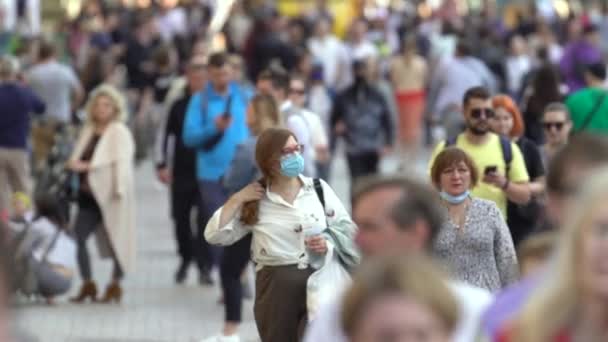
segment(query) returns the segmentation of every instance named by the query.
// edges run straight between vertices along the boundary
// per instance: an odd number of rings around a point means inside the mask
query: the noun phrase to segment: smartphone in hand
[[[498,172],[497,171],[497,166],[493,165],[495,166],[487,166],[484,171],[484,175],[487,175]]]

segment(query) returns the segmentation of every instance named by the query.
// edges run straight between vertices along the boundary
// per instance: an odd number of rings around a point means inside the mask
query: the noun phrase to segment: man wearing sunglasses
[[[505,148],[500,137],[490,131],[489,120],[494,117],[490,93],[484,87],[473,87],[464,94],[463,105],[466,127],[465,131],[456,137],[438,144],[433,153],[429,165],[432,165],[437,154],[452,142],[456,146],[468,153],[475,163],[480,175],[484,175],[482,181],[473,190],[473,196],[493,201],[497,204],[506,219],[507,200],[520,204],[526,204],[530,198],[530,190],[528,186],[529,178],[522,154],[516,143],[506,142],[511,144],[510,148]],[[510,154],[509,159],[505,156],[507,149]]]

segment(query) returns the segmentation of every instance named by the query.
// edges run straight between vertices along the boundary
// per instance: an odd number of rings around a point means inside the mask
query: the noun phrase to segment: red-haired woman
[[[508,137],[516,143],[521,150],[531,182],[529,185],[533,196],[541,196],[544,192],[544,178],[545,172],[542,159],[542,156],[538,147],[535,143],[524,136],[524,124],[521,114],[513,100],[509,96],[503,95],[498,95],[493,98],[493,105],[495,112],[494,118],[490,121],[491,129],[496,133]],[[538,201],[533,199],[528,205],[520,205],[510,202],[508,203],[507,214],[507,222],[510,228],[514,242],[516,246],[533,230],[538,222],[541,211],[541,207]]]
[[[254,313],[257,327],[262,341],[267,342],[300,341],[307,320],[306,291],[308,277],[323,263],[323,257],[332,247],[347,265],[354,266],[360,259],[354,247],[355,224],[334,192],[325,182],[316,183],[313,179],[302,176],[304,161],[301,153],[303,148],[290,131],[271,127],[259,136],[256,146],[255,159],[263,175],[262,181],[251,184],[232,196],[213,216],[206,227],[205,237],[211,244],[230,245],[253,233],[252,253],[256,268],[256,291]],[[316,185],[320,185],[323,190],[324,207],[317,192]]]

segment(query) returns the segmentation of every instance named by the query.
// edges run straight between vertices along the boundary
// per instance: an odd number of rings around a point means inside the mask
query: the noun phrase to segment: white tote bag
[[[307,282],[307,308],[309,321],[312,321],[318,309],[326,303],[345,291],[352,281],[350,275],[341,264],[332,244],[328,244],[328,250],[325,256],[325,260],[323,266],[310,275]]]

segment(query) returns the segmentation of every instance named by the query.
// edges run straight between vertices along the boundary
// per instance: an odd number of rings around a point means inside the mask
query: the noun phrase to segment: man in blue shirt
[[[12,192],[20,191],[28,193],[29,189],[29,179],[27,141],[30,131],[30,113],[42,114],[45,109],[45,105],[35,93],[17,83],[16,78],[18,71],[18,62],[13,58],[6,56],[0,59],[0,106],[2,113],[0,117],[0,213],[9,209],[8,199]]]
[[[210,57],[208,62],[209,68],[208,73],[210,81],[201,92],[193,95],[188,105],[183,131],[183,140],[185,145],[196,149],[197,179],[199,184],[200,198],[199,212],[201,216],[201,222],[204,227],[212,215],[226,201],[226,194],[221,182],[221,178],[227,170],[234,156],[237,145],[245,140],[249,135],[246,120],[246,107],[249,100],[239,85],[231,80],[232,71],[226,53],[216,53]],[[203,258],[209,270],[218,260],[219,252],[201,239],[204,245],[202,249]]]

